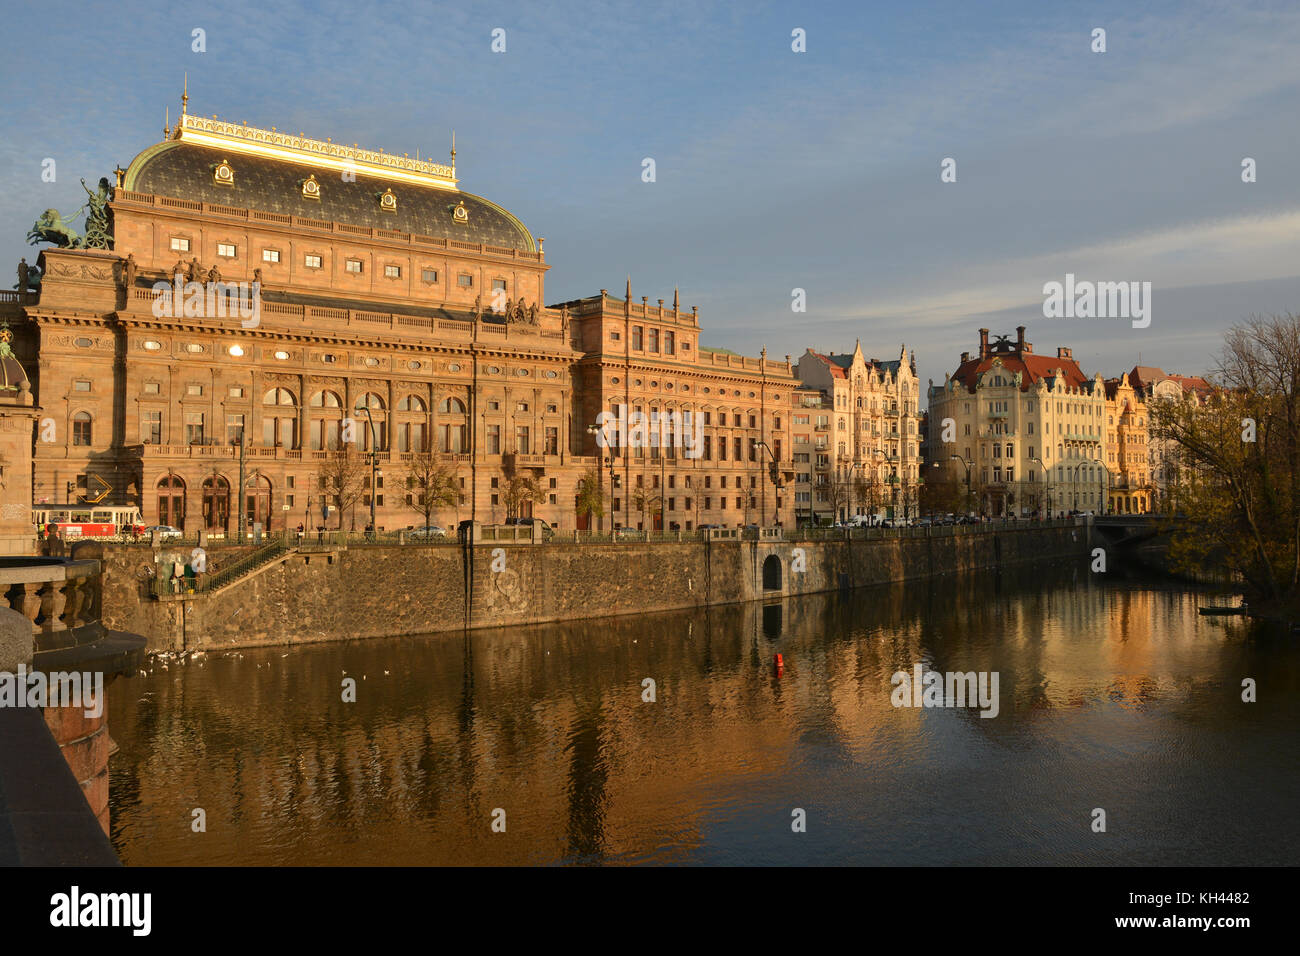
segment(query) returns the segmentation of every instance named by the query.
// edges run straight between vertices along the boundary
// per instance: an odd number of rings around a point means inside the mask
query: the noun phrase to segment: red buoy
[[[783,655],[780,653],[776,653],[774,659],[774,663],[777,675],[780,676],[783,670]]]

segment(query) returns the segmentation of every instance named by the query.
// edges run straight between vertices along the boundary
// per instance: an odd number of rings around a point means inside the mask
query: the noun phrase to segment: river
[[[1083,561],[959,576],[753,605],[492,631],[208,653],[110,686],[110,726],[120,749],[111,764],[112,838],[125,864],[663,864],[1293,864],[1300,849],[1300,641],[1229,618],[1200,617],[1195,608],[1223,600],[1160,577],[1089,573]],[[982,717],[980,707],[894,707],[892,677],[919,664],[926,670],[998,674],[997,716]],[[1242,702],[1244,678],[1257,681],[1257,703]],[[346,679],[356,681],[356,702],[343,701]]]

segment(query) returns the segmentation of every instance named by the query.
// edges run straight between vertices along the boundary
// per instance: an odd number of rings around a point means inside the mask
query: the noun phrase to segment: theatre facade
[[[106,184],[112,249],[43,248],[39,291],[5,293],[0,310],[15,330],[14,353],[29,371],[41,421],[34,439],[34,503],[136,504],[146,522],[229,536],[238,527],[239,509],[264,528],[365,527],[373,499],[378,527],[391,530],[425,523],[412,476],[429,457],[454,475],[454,501],[434,511],[435,524],[534,516],[562,531],[588,527],[579,483],[599,481],[605,508],[596,526],[656,529],[794,523],[788,431],[795,374],[790,362],[740,356],[702,346],[697,310],[632,298],[630,279],[621,299],[607,292],[546,307],[544,245],[507,209],[460,189],[454,161],[439,163],[183,113],[175,125]],[[598,441],[597,416],[620,411],[653,420],[688,413],[703,438],[693,448]],[[342,494],[343,473],[356,475],[360,493]]]

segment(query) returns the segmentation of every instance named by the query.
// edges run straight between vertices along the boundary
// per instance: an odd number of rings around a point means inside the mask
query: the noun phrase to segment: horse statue
[[[58,210],[52,208],[47,210],[36,220],[27,236],[28,243],[34,245],[41,242],[48,242],[60,248],[82,248],[83,239],[71,225],[69,221],[65,221]]]

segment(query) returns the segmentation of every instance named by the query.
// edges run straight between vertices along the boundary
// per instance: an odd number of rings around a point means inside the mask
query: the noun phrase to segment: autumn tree
[[[600,473],[595,467],[586,472],[578,482],[575,508],[578,513],[584,513],[588,515],[588,530],[595,530],[595,518],[604,516],[604,496],[602,479]]]
[[[1172,521],[1171,557],[1177,567],[1204,569],[1224,564],[1241,577],[1253,601],[1294,616],[1300,608],[1300,382],[1300,316],[1256,317],[1229,330],[1213,378],[1214,390],[1202,404],[1190,397],[1158,399],[1149,405],[1152,436],[1175,444],[1180,469],[1177,502],[1179,520]]]
[[[518,517],[524,506],[536,501],[540,498],[540,488],[535,479],[523,474],[515,474],[509,478],[504,493],[504,501],[507,513],[507,518]]]

